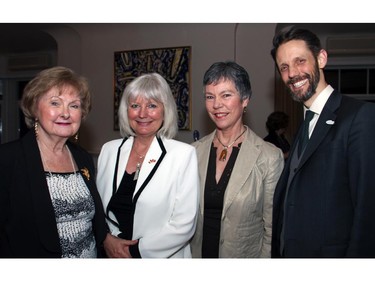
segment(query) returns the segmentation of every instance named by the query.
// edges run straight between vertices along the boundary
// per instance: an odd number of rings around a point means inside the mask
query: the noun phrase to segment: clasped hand
[[[103,245],[106,253],[109,258],[132,258],[131,254],[130,253],[129,246],[134,245],[138,243],[138,240],[127,240],[114,236],[109,233],[108,233],[105,240],[104,241]]]

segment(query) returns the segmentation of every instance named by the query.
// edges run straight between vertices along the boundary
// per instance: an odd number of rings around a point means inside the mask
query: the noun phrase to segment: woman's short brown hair
[[[91,108],[91,97],[87,79],[84,77],[79,75],[69,68],[58,66],[43,70],[37,76],[28,83],[24,89],[20,106],[25,118],[25,122],[28,128],[34,127],[36,111],[35,113],[37,103],[51,88],[56,87],[61,89],[68,85],[74,87],[79,93],[82,109],[82,119],[84,119],[88,114]]]

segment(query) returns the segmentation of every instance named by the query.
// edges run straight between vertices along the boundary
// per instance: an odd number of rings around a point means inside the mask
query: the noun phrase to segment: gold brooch
[[[81,171],[83,175],[84,176],[85,176],[87,180],[90,180],[90,175],[89,170],[85,167],[81,169]]]

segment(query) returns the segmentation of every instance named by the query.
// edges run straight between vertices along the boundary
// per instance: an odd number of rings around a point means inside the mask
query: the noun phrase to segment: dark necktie
[[[307,110],[305,115],[305,119],[303,124],[302,133],[299,141],[298,152],[298,156],[299,158],[301,154],[307,144],[307,143],[309,139],[309,125],[315,113],[309,110]]]

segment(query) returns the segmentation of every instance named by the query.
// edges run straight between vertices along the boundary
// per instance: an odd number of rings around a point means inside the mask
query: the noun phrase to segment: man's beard
[[[320,74],[319,69],[316,64],[314,71],[311,75],[307,73],[301,76],[298,76],[294,77],[287,82],[288,87],[287,88],[289,93],[293,99],[294,100],[300,102],[305,102],[311,98],[316,92],[316,89],[318,85],[320,78]],[[296,82],[304,80],[304,79],[308,79],[309,87],[303,94],[302,89],[294,91],[293,91],[289,85],[296,83]]]

